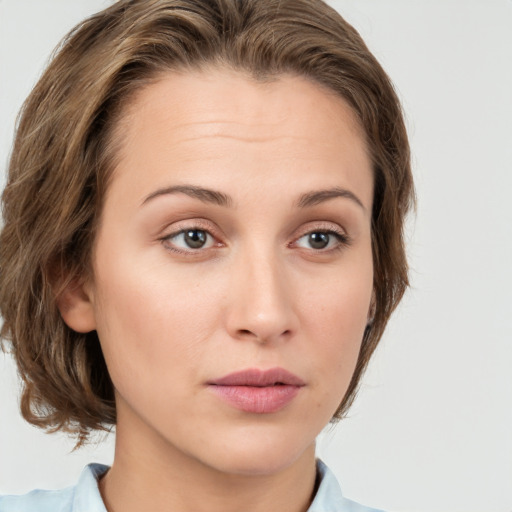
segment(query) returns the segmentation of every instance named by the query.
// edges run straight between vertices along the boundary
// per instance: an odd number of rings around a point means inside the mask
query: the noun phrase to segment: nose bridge
[[[231,305],[229,314],[228,327],[233,337],[248,337],[263,342],[268,342],[291,334],[294,329],[294,317],[290,291],[285,264],[275,247],[270,244],[254,244],[239,252],[232,276],[231,291]]]

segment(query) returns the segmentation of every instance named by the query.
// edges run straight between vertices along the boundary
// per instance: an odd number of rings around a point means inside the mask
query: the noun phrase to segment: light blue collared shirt
[[[106,465],[92,463],[85,467],[76,486],[54,491],[36,490],[22,496],[0,496],[0,512],[107,512],[98,488],[98,479],[109,469]],[[318,459],[317,464],[320,481],[318,490],[308,512],[384,512],[379,510],[363,506],[344,497],[335,476],[323,462]]]

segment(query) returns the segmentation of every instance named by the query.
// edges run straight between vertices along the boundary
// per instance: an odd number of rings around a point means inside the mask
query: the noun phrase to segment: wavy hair
[[[323,85],[348,102],[362,126],[375,174],[372,220],[372,243],[374,274],[374,316],[364,335],[355,372],[334,418],[341,418],[353,401],[362,374],[409,282],[403,232],[405,216],[414,200],[408,140],[399,101],[390,80],[354,28],[322,0],[122,0],[77,25],[63,41],[20,112],[2,205],[4,225],[0,235],[0,311],[4,319],[1,334],[16,361],[23,384],[21,410],[25,420],[51,431],[62,430],[76,434],[81,444],[93,430],[110,428],[116,421],[114,393],[96,333],[79,334],[65,325],[56,306],[56,298],[71,280],[89,275],[91,271],[91,252],[103,200],[116,159],[115,125],[132,95],[166,71],[204,68],[216,64],[247,72],[259,81],[289,72]]]

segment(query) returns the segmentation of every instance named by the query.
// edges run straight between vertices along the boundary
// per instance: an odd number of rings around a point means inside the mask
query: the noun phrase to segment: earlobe
[[[85,284],[77,279],[73,279],[61,290],[56,299],[57,306],[62,318],[67,325],[76,332],[85,333],[92,331],[96,329],[96,324],[93,304],[92,300],[92,295]]]

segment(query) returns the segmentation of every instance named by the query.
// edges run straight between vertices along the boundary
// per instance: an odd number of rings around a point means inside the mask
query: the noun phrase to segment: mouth
[[[268,370],[250,369],[232,373],[208,383],[209,389],[217,396],[230,405],[245,412],[260,414],[265,414],[278,412],[291,402],[305,385],[304,380],[282,368],[273,368]]]

